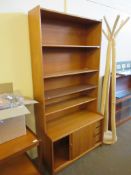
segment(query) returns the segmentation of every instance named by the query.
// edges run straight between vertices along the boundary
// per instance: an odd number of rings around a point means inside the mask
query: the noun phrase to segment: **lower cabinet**
[[[52,150],[52,154],[47,154],[47,156],[48,160],[52,161],[52,168],[50,166],[50,168],[54,170],[54,172],[58,172],[61,169],[75,160],[85,153],[89,151],[99,145],[102,144],[102,135],[103,131],[102,130],[103,120],[101,120],[97,122],[84,127],[76,131],[75,131],[67,136],[58,140],[54,142],[50,142],[50,144],[52,148],[50,148]],[[51,163],[51,162],[49,163],[50,165]],[[48,147],[49,148],[49,144]],[[50,159],[49,158],[50,155]]]

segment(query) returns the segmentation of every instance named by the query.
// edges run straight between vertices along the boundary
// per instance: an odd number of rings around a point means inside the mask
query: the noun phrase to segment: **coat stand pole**
[[[105,76],[104,76],[102,92],[101,105],[101,112],[104,116],[104,135],[103,142],[106,144],[112,144],[116,142],[117,141],[116,128],[115,114],[116,108],[115,110],[116,102],[116,94],[115,96],[116,88],[116,43],[115,39],[119,32],[129,19],[129,17],[124,21],[121,22],[120,26],[116,30],[120,16],[117,16],[112,30],[111,29],[105,17],[104,18],[105,23],[107,28],[107,34],[103,29],[103,33],[108,41],[107,53],[106,57]],[[111,89],[111,130],[109,130],[109,95],[110,87]],[[111,80],[111,88],[110,86],[110,79]]]

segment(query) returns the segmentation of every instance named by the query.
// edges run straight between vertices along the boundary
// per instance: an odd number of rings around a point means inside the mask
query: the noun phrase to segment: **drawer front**
[[[95,144],[99,143],[97,142],[102,142],[103,136],[103,120],[102,120],[98,122],[97,121],[94,133]]]

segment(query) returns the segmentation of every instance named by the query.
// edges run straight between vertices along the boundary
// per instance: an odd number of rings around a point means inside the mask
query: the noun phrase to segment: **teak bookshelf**
[[[119,75],[118,77],[117,75],[116,84],[116,94],[122,94],[126,92],[128,93],[124,96],[120,98],[116,98],[116,125],[118,126],[131,119],[131,92],[130,94],[131,86],[131,75]]]
[[[101,22],[94,20],[84,18],[57,12],[43,9],[38,6],[29,12],[29,27],[31,51],[32,63],[32,70],[34,93],[34,98],[39,102],[36,106],[35,110],[36,114],[36,125],[38,136],[42,141],[39,148],[39,157],[42,165],[44,161],[52,174],[57,172],[89,151],[102,144],[103,128],[103,116],[97,112],[98,88],[100,54],[101,32]]]

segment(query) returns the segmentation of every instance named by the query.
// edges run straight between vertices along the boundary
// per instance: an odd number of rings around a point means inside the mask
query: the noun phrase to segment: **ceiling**
[[[86,1],[99,4],[100,5],[106,6],[110,8],[113,8],[118,10],[122,10],[123,12],[130,13],[131,15],[131,0],[86,0]]]

